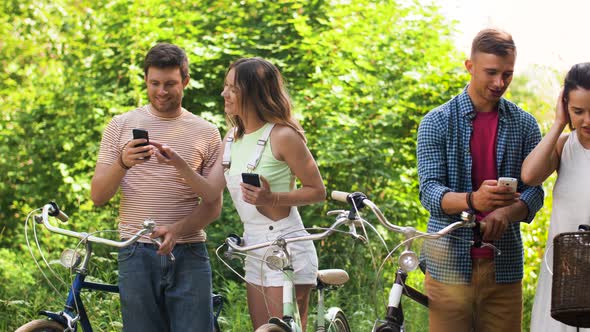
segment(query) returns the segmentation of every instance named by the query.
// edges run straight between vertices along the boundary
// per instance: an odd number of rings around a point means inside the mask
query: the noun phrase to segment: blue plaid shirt
[[[429,112],[421,121],[418,132],[417,154],[420,183],[420,199],[423,205],[430,213],[428,232],[436,232],[453,222],[460,219],[458,215],[446,215],[441,206],[443,195],[449,192],[472,192],[472,159],[470,149],[470,140],[472,132],[472,122],[475,116],[475,111],[466,88],[462,93],[439,107]],[[524,221],[530,223],[543,204],[544,194],[542,186],[530,187],[520,181],[521,166],[525,158],[541,140],[540,130],[534,117],[506,99],[501,98],[498,107],[499,116],[496,148],[498,177],[511,177],[519,179],[518,190],[521,194],[520,199],[528,206],[528,215]],[[472,229],[462,228],[438,240],[425,242],[424,252],[428,271],[435,280],[451,284],[467,284],[471,282],[472,264],[469,241],[473,239]],[[495,253],[496,283],[511,283],[520,281],[523,276],[523,248],[520,230],[520,223],[511,223],[501,238],[493,243],[501,251]]]

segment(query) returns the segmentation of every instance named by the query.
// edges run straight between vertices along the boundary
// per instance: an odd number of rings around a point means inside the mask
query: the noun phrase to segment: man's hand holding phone
[[[120,161],[122,167],[128,169],[138,164],[144,163],[150,159],[151,155],[154,153],[152,148],[149,144],[149,139],[147,131],[142,129],[133,129],[133,139],[128,142],[124,147],[121,152]]]
[[[516,192],[516,188],[512,181],[507,185],[503,181],[501,186],[499,180],[485,180],[477,191],[472,193],[472,204],[475,209],[480,212],[489,212],[501,207],[508,206],[518,202],[520,195],[521,194]]]

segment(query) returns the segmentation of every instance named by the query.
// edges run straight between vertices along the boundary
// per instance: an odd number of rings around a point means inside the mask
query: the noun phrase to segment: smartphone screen
[[[257,187],[261,187],[260,179],[259,174],[253,173],[242,173],[241,176],[242,176],[242,180],[243,182]]]
[[[136,128],[132,130],[134,139],[138,139],[143,138],[147,140],[147,142],[138,144],[135,147],[145,146],[149,144],[149,142],[148,131],[140,128]],[[152,157],[150,156],[146,156],[148,157],[142,157],[138,159],[145,160],[143,159],[148,160]]]
[[[142,138],[147,139],[147,142],[136,145],[136,147],[141,146],[145,146],[149,144],[149,142],[148,131],[140,128],[136,128],[134,129],[133,130],[133,139],[140,139]]]

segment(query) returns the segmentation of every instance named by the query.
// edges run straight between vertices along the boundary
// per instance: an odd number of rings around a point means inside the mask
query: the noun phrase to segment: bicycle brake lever
[[[330,210],[332,211],[328,211],[326,215],[330,216],[331,215],[341,214],[344,213],[348,214],[348,211],[342,210]]]
[[[366,244],[367,243],[367,239],[362,235],[360,235],[355,233],[351,233],[351,236],[356,239],[361,241],[362,242]]]
[[[151,238],[150,239],[151,241],[155,243],[158,247],[159,249],[162,245],[161,238],[155,238],[157,239]],[[168,255],[171,261],[175,261],[175,257],[171,251]]]
[[[493,251],[498,253],[498,255],[501,255],[501,250],[497,248],[497,247],[490,243],[486,242],[482,242],[481,247],[481,248],[488,247],[492,249],[493,249]]]

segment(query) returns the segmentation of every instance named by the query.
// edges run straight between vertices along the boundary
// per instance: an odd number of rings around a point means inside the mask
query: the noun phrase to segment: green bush
[[[261,56],[274,62],[282,71],[295,105],[296,114],[306,131],[310,147],[329,190],[363,191],[379,204],[393,222],[424,228],[428,216],[417,199],[418,181],[416,172],[415,141],[418,124],[424,114],[462,90],[467,78],[450,37],[453,27],[432,7],[422,7],[418,2],[293,0],[277,1],[246,0],[239,2],[226,0],[174,1],[165,4],[154,0],[56,0],[10,0],[0,3],[0,104],[0,213],[0,265],[3,283],[0,287],[0,330],[10,330],[33,316],[44,303],[59,311],[61,303],[42,282],[25,247],[22,224],[28,212],[53,198],[71,215],[70,227],[80,231],[116,228],[118,198],[102,208],[92,207],[88,193],[103,128],[113,116],[147,103],[141,66],[145,52],[158,41],[174,42],[186,50],[190,61],[191,82],[185,94],[184,107],[226,130],[220,94],[227,65],[240,57]],[[377,313],[382,313],[381,304],[368,303],[374,294],[385,295],[395,268],[390,264],[379,277],[368,247],[351,244],[351,239],[334,238],[317,244],[322,266],[346,268],[352,277],[349,285],[329,296],[350,314],[353,327],[370,327]],[[242,282],[215,258],[214,250],[228,233],[241,233],[241,224],[226,194],[222,217],[208,228],[215,287],[229,299],[221,321],[226,330],[243,331],[250,327]],[[95,324],[102,330],[119,330],[120,322],[116,298],[91,296],[90,300],[101,304]],[[322,216],[327,210],[343,206],[328,202],[300,208],[307,226],[328,226],[332,220]],[[75,241],[41,232],[41,247],[55,255]],[[102,278],[113,280],[117,268],[109,264],[96,270]],[[527,284],[527,312],[530,308],[530,290],[535,281],[530,279]],[[390,246],[400,240],[381,229]],[[385,289],[366,286],[380,279]],[[416,308],[418,320],[425,322],[424,310]],[[540,243],[534,238],[529,244],[538,247]]]

